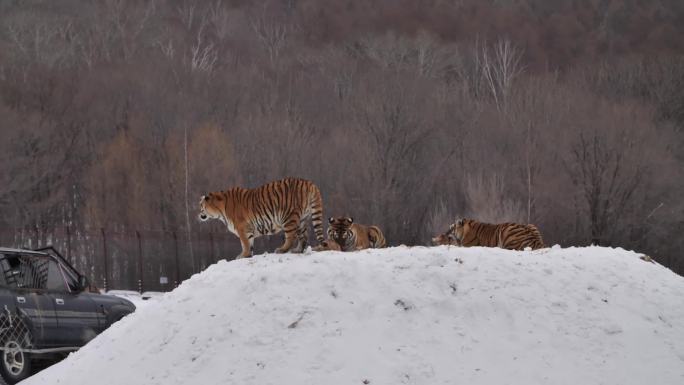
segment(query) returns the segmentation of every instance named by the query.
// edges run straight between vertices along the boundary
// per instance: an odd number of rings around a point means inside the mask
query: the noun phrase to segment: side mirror
[[[87,277],[83,275],[81,275],[78,280],[79,286],[81,291],[86,291],[89,289],[90,283]]]

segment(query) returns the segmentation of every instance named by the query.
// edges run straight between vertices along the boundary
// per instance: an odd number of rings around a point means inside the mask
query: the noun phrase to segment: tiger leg
[[[285,239],[283,245],[275,250],[276,253],[285,253],[289,251],[293,246],[297,238],[297,231],[299,227],[300,219],[299,215],[293,214],[286,220],[283,229],[285,233]]]
[[[329,250],[338,251],[342,251],[341,247],[337,242],[332,239],[329,239],[325,241],[324,240],[325,244],[320,245],[317,247],[321,250],[315,250],[318,251]]]
[[[348,241],[352,242],[353,247],[352,250],[362,250],[367,249],[372,247],[372,241],[369,233],[367,227],[365,232],[360,230],[364,227],[359,227],[358,230],[360,231],[352,231],[352,237]]]
[[[297,243],[295,247],[291,251],[295,253],[299,253],[303,252],[306,248],[308,244],[308,228],[307,223],[305,219],[301,219],[299,226],[297,230]]]
[[[240,240],[242,247],[242,253],[238,255],[235,259],[247,258],[252,256],[253,248],[253,244],[254,238],[253,234],[248,234],[244,229],[238,229],[238,236]]]
[[[324,247],[326,244],[324,237],[323,225],[322,220],[323,212],[322,203],[322,199],[319,188],[315,187],[312,193],[310,201],[311,212],[311,216],[310,216],[316,239],[319,246]]]
[[[371,245],[371,247],[376,248],[382,248],[386,247],[386,239],[385,239],[383,234],[379,228],[380,227],[374,226],[370,226],[369,229],[369,238]]]

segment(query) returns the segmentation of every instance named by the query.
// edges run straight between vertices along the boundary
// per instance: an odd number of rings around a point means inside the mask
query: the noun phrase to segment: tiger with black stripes
[[[308,219],[312,222],[317,242],[324,245],[324,235],[322,223],[322,200],[319,188],[311,181],[295,178],[286,178],[252,189],[236,187],[223,191],[209,193],[201,198],[199,220],[217,219],[224,223],[228,230],[239,237],[243,251],[236,258],[252,257],[254,238],[264,235],[275,234],[284,231],[285,237],[283,245],[275,250],[276,253],[294,252],[299,253],[304,251],[307,246],[308,230]]]
[[[352,217],[340,217],[336,218],[332,217],[329,220],[329,224],[327,232],[328,236],[327,245],[330,250],[349,251],[361,250],[369,248],[382,248],[386,247],[386,240],[382,232],[379,227],[374,225],[368,226],[356,223],[355,224]]]
[[[467,219],[463,218],[452,224],[446,234],[441,238],[451,244],[459,245],[465,247],[479,246],[488,247],[497,247],[505,249],[518,250],[523,250],[528,247],[533,250],[540,249],[545,247],[540,233],[537,227],[531,224],[504,223],[498,224],[492,224],[479,222],[472,219]]]

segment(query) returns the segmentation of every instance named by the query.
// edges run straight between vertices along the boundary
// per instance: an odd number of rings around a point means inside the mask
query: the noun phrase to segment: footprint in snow
[[[394,303],[394,305],[401,308],[405,311],[407,311],[413,309],[413,306],[410,304],[401,299],[397,299]]]
[[[623,332],[623,330],[620,325],[614,324],[607,324],[609,325],[605,325],[601,328],[606,334],[611,335],[613,335],[618,334]]]

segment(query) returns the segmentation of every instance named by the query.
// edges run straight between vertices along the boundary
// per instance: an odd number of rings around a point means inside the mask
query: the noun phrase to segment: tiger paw
[[[341,251],[341,248],[339,244],[333,240],[326,240],[314,249],[314,251],[326,251],[330,250],[335,251]]]
[[[290,250],[290,254],[291,253],[299,254],[304,252],[304,248],[299,247],[295,247]]]

